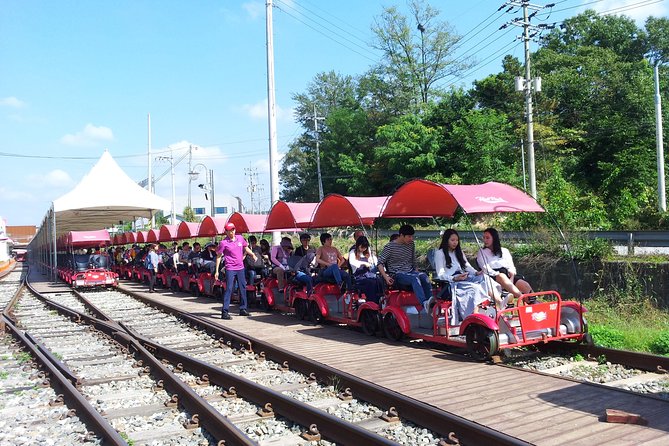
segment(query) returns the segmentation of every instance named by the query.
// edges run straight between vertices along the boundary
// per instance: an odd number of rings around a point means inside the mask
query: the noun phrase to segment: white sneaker
[[[430,308],[432,304],[434,301],[434,295],[427,300],[423,302],[424,309],[427,314],[429,315],[430,313]]]

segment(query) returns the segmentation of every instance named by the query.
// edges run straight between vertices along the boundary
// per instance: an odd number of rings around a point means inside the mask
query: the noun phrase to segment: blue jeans
[[[234,280],[236,276],[237,282],[239,286],[240,304],[240,310],[247,308],[246,287],[245,269],[239,270],[226,270],[226,288],[224,296],[223,311],[227,312],[230,304],[230,298],[233,290]]]
[[[306,287],[309,294],[312,292],[313,286],[313,280],[311,276],[299,270],[296,274],[295,278],[298,282],[303,283]]]
[[[420,302],[422,304],[432,296],[432,290],[430,281],[426,273],[418,272],[413,272],[399,272],[395,274],[395,279],[399,285],[410,285],[414,293]]]
[[[327,279],[333,279],[339,287],[343,283],[341,282],[346,282],[347,291],[351,291],[352,286],[351,281],[351,277],[347,272],[340,269],[337,264],[333,264],[325,268],[322,272],[322,276]]]

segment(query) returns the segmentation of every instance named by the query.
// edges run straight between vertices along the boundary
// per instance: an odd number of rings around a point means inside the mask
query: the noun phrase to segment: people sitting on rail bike
[[[288,261],[289,257],[293,254],[293,248],[291,240],[289,237],[282,237],[279,245],[272,247],[270,258],[272,265],[272,271],[274,275],[276,275],[278,283],[278,289],[280,293],[283,293],[286,285],[286,272],[290,269]]]
[[[354,242],[349,249],[348,252],[355,250],[358,238],[365,235],[364,231],[360,229],[358,229],[353,232],[352,237]]]
[[[518,275],[511,255],[508,249],[502,247],[498,231],[493,228],[486,228],[483,234],[483,248],[479,249],[477,256],[477,263],[482,270],[504,290],[508,291],[513,297],[518,298],[523,294],[532,293],[532,288],[522,275]],[[503,300],[496,294],[497,305],[502,309],[506,307],[509,302],[505,302],[510,296]]]
[[[320,267],[320,275],[324,280],[336,283],[339,287],[342,294],[352,290],[352,284],[350,274],[342,269],[346,262],[344,258],[336,247],[332,246],[332,235],[328,233],[322,233],[320,236],[321,245],[317,250],[315,256],[317,266]]]
[[[192,251],[189,243],[184,241],[181,248],[175,255],[175,263],[177,267],[177,271],[187,271],[189,267],[189,256]]]
[[[316,264],[315,260],[316,250],[312,247],[307,246],[310,238],[309,234],[305,234],[309,239],[304,239],[305,233],[300,236],[302,244],[295,252],[295,254],[288,259],[288,263],[293,281],[298,283],[304,285],[308,296],[313,292],[314,281],[312,275],[313,268]]]
[[[461,248],[459,234],[453,229],[447,229],[444,233],[439,247],[434,253],[434,262],[437,279],[443,282],[443,287],[437,297],[453,301],[453,309],[451,317],[451,325],[457,325],[468,315],[479,312],[481,304],[487,301],[494,301],[492,291],[488,291],[484,273],[472,267]]]
[[[201,269],[208,271],[213,276],[215,272],[216,256],[216,244],[212,243],[206,243],[205,247],[200,256],[202,262]]]
[[[356,243],[350,251],[348,255],[348,262],[350,266],[356,286],[357,290],[364,294],[367,301],[374,302],[378,304],[383,293],[383,285],[381,279],[377,273],[377,269],[376,265],[378,261],[377,257],[373,253],[370,247],[369,240],[363,234],[357,238]]]
[[[307,232],[303,232],[305,233],[300,234],[299,241],[300,239],[300,246],[295,249],[295,255],[301,257],[305,256],[309,252],[313,252],[315,255],[316,249],[310,245],[311,239],[311,235]]]
[[[249,247],[256,256],[255,260],[250,256],[247,255],[244,260],[245,267],[247,275],[248,283],[251,284],[256,285],[259,280],[265,275],[265,266],[262,255],[262,250],[258,243],[257,236],[251,235],[248,239]]]
[[[415,231],[411,225],[402,225],[399,229],[399,236],[393,241],[385,245],[381,253],[378,257],[377,267],[386,284],[389,286],[397,285],[411,288],[416,297],[427,313],[429,314],[429,307],[432,296],[432,288],[430,280],[426,273],[417,271],[416,262],[415,245],[413,239]]]

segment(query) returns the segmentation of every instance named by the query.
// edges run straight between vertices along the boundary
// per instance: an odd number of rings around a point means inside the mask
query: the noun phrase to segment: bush
[[[593,338],[596,345],[609,348],[620,349],[624,348],[624,335],[620,330],[606,326],[591,326],[589,332]]]
[[[669,355],[669,331],[664,331],[659,333],[651,342],[649,347],[650,347],[651,352],[661,355]]]

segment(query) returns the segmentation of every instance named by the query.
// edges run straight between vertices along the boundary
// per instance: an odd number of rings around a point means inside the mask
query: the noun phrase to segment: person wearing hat
[[[237,278],[238,287],[240,291],[240,316],[248,316],[246,293],[246,281],[244,263],[244,254],[246,253],[254,259],[256,258],[255,253],[249,249],[248,244],[242,236],[236,234],[236,227],[232,222],[225,225],[226,237],[221,240],[218,244],[215,271],[218,272],[222,257],[224,257],[226,270],[226,287],[221,315],[222,319],[230,319],[229,311],[230,299],[234,284],[234,279]]]
[[[204,248],[200,256],[202,260],[202,266],[207,267],[212,275],[214,275],[215,270],[214,270],[216,262],[217,253],[216,252],[217,245],[213,243],[207,243]]]

